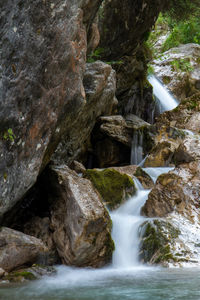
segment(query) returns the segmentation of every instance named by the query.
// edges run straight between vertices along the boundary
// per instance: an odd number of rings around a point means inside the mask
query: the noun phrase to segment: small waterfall
[[[176,100],[164,86],[154,75],[150,75],[148,78],[149,83],[152,85],[153,89],[153,93],[156,99],[157,105],[158,111],[159,109],[159,113],[161,113],[165,111],[171,110],[178,106],[179,103],[178,100]]]
[[[138,232],[139,226],[145,221],[145,217],[141,216],[140,213],[142,207],[145,203],[151,190],[144,190],[140,182],[135,177],[134,181],[137,189],[136,195],[131,198],[119,208],[112,213],[111,212],[111,217],[113,226],[112,236],[115,243],[115,250],[113,256],[113,260],[112,264],[114,268],[130,268],[139,266],[140,264],[138,256],[139,244]],[[174,168],[147,168],[143,169],[151,176],[155,182],[157,178],[160,174],[166,173]]]
[[[138,165],[143,159],[143,131],[139,131],[134,131],[132,142],[131,153],[131,164],[133,164]]]

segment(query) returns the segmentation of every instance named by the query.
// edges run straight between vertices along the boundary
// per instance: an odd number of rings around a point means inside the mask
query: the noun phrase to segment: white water
[[[164,112],[165,111],[171,110],[177,107],[179,103],[178,100],[176,100],[162,84],[154,75],[150,75],[148,78],[149,83],[152,85],[153,89],[153,93],[156,98],[157,99],[160,113]]]
[[[170,93],[164,86],[154,75],[149,75],[148,80],[152,86],[153,88],[153,93],[156,99],[156,103],[157,109],[159,113],[160,114],[166,111],[171,110],[177,107],[179,103]],[[143,133],[139,131],[135,131],[133,137],[132,141],[131,154],[131,164],[136,164],[136,165],[140,164],[143,160]]]
[[[113,256],[112,266],[119,269],[123,268],[127,268],[138,267],[140,264],[138,257],[139,244],[138,231],[140,225],[147,219],[140,215],[141,208],[145,203],[148,197],[150,190],[144,190],[140,182],[136,178],[134,179],[137,190],[136,195],[131,198],[124,204],[110,215],[113,223],[112,237],[115,243],[115,250]],[[169,171],[174,168],[144,168],[145,172],[147,172],[154,182],[155,182],[158,176]]]
[[[114,212],[110,214],[112,219],[113,225],[113,229],[112,236],[115,243],[115,251],[113,255],[113,267],[118,268],[129,268],[134,266],[138,266],[139,263],[138,258],[138,231],[139,225],[145,220],[140,214],[140,210],[148,198],[149,190],[144,190],[142,186],[139,181],[135,178],[135,183],[137,190],[137,192],[135,196],[131,198],[124,204]]]

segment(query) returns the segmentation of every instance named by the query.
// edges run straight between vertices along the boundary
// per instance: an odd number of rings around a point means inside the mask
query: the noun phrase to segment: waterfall
[[[179,102],[170,93],[164,86],[154,75],[149,75],[148,80],[152,86],[153,88],[153,93],[156,100],[156,107],[159,115],[165,111],[171,110],[178,106]],[[133,135],[131,151],[131,164],[133,164],[137,165],[141,163],[143,159],[143,132],[139,131],[135,131]]]
[[[134,131],[132,142],[131,151],[131,164],[133,164],[138,165],[143,159],[143,131],[139,131]]]
[[[177,107],[179,103],[178,100],[177,101],[164,86],[154,75],[150,75],[148,78],[149,83],[152,85],[153,89],[153,93],[156,100],[157,107],[159,111],[159,113],[163,113],[165,111],[171,110]]]
[[[140,213],[142,207],[145,203],[151,190],[144,190],[140,182],[135,177],[134,181],[137,189],[136,195],[131,198],[124,204],[114,211],[111,215],[113,226],[112,236],[115,243],[115,250],[113,256],[113,260],[112,264],[114,268],[129,268],[138,266],[140,263],[138,257],[139,243],[138,232],[139,226],[145,221],[145,217],[141,216]],[[154,181],[155,182],[157,178],[160,174],[166,173],[174,168],[144,168]]]

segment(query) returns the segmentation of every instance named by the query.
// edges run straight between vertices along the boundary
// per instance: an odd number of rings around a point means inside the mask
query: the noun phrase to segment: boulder
[[[94,189],[92,184],[89,180],[80,177],[66,166],[51,166],[49,177],[49,198],[53,201],[50,209],[51,219],[51,229],[53,233],[53,239],[62,262],[62,263],[79,267],[91,266],[92,267],[100,267],[110,262],[114,245],[111,236],[111,221],[109,215],[102,202],[99,193]]]
[[[136,190],[135,187],[134,182],[131,176],[128,175],[117,168],[109,168],[104,170],[98,169],[88,169],[84,174],[84,176],[90,180],[101,195],[105,203],[108,207],[110,209],[115,209],[121,204],[128,198],[134,194]]]
[[[18,268],[25,265],[31,265],[34,263],[44,263],[48,253],[48,249],[41,240],[12,229],[5,227],[1,227],[0,232],[0,268],[1,268],[8,272]]]
[[[147,201],[142,209],[142,214],[155,219],[144,223],[141,227],[140,235],[141,239],[140,249],[141,251],[140,255],[142,260],[151,264],[158,263],[167,266],[173,265],[178,266],[185,266],[187,263],[197,265],[200,263],[199,257],[200,253],[199,243],[200,239],[199,231],[200,229],[199,202],[200,172],[200,164],[198,160],[183,164],[166,174],[160,175],[158,178],[155,186],[150,193]],[[159,218],[158,221],[154,218]]]
[[[171,249],[175,244],[176,240],[181,232],[176,228],[172,226],[170,222],[165,221],[161,220],[153,220],[151,221],[147,221],[143,223],[140,227],[139,231],[140,239],[140,243],[139,250],[140,248],[139,256],[140,260],[144,263],[153,264],[161,264],[167,267],[171,263],[177,262],[181,258],[175,256],[171,250]]]

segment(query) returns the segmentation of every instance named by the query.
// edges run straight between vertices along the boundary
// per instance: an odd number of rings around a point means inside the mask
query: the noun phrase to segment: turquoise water
[[[104,269],[98,270],[76,269],[65,267],[59,267],[57,276],[47,277],[42,279],[25,285],[5,286],[0,286],[0,300],[30,300],[34,299],[43,300],[89,300],[93,299],[98,300],[116,300],[120,299],[143,300],[171,300],[175,299],[196,300],[200,300],[200,269],[167,269],[142,267],[133,269]]]

